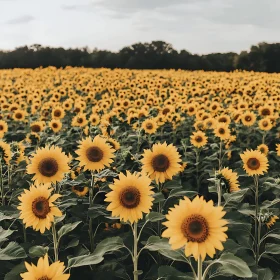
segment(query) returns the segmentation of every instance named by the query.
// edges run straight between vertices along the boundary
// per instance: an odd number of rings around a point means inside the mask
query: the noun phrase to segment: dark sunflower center
[[[98,147],[94,146],[89,148],[86,150],[86,155],[89,161],[94,162],[98,162],[102,160],[104,154],[102,150]]]
[[[0,126],[0,130],[1,132],[4,128],[1,124]]]
[[[213,106],[212,107],[213,110],[217,109],[217,106],[215,105]]]
[[[38,279],[39,280],[52,280],[47,277],[47,276],[43,276]]]
[[[260,150],[263,154],[265,152],[265,148],[261,147]]]
[[[81,124],[83,123],[83,118],[78,118],[77,121],[80,125]]]
[[[56,117],[60,117],[61,115],[61,111],[59,110],[55,110],[54,113],[55,118]]]
[[[251,117],[250,116],[246,116],[245,119],[247,122],[251,121]]]
[[[139,190],[135,187],[127,187],[127,188],[123,190],[120,194],[120,202],[123,207],[130,209],[134,208],[138,206],[140,202],[140,194]]]
[[[50,177],[54,176],[57,172],[59,168],[58,165],[57,161],[53,158],[45,158],[41,160],[38,166],[38,169],[39,171],[43,176]]]
[[[170,109],[168,108],[166,108],[161,112],[165,115],[170,112]]]
[[[154,170],[158,172],[164,172],[169,168],[170,164],[170,162],[167,156],[162,154],[155,156],[152,161],[152,165]]]
[[[195,141],[199,143],[203,141],[203,138],[200,136],[196,136],[195,139]]]
[[[32,203],[32,212],[33,212],[35,216],[41,219],[45,219],[47,215],[50,211],[49,202],[45,197],[37,197]]]
[[[225,132],[224,128],[220,128],[219,131],[220,134],[225,134]]]
[[[184,220],[181,227],[182,232],[184,235],[188,240],[188,241],[201,243],[205,241],[207,238],[209,234],[209,228],[208,223],[204,217],[198,214],[194,214],[190,216],[184,219]]]
[[[31,128],[32,132],[36,132],[37,133],[41,131],[41,127],[38,125],[32,125]]]
[[[152,129],[153,128],[153,124],[149,123],[146,125],[147,130],[148,129]]]
[[[15,116],[17,119],[21,119],[22,118],[22,114],[20,113],[16,113]]]
[[[194,110],[193,106],[192,108],[191,106],[189,109],[189,112],[193,112]]]
[[[57,123],[53,123],[52,126],[54,128],[58,128],[58,124]]]
[[[258,159],[254,158],[250,158],[247,162],[248,167],[253,170],[255,170],[259,169],[260,165],[260,163]]]
[[[226,123],[227,121],[227,119],[225,118],[220,118],[220,122]]]
[[[268,122],[266,121],[264,121],[263,124],[264,127],[268,126]]]
[[[262,110],[262,115],[270,115],[270,110],[269,109],[266,109]]]

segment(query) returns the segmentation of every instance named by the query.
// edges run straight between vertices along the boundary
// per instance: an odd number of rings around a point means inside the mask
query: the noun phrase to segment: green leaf
[[[160,192],[158,193],[156,193],[153,195],[154,199],[153,203],[158,203],[164,201],[165,199],[164,195]]]
[[[62,236],[63,236],[74,230],[81,222],[82,221],[78,221],[78,222],[66,224],[62,226],[58,232],[58,240],[60,240]]]
[[[230,275],[234,275],[240,277],[245,277],[247,278],[252,277],[252,273],[248,266],[243,260],[238,257],[234,256],[232,253],[226,252],[222,254],[222,255],[219,259],[214,262],[222,265],[222,268],[219,269],[219,274]]]
[[[79,245],[79,239],[77,238],[75,238],[71,240],[68,244],[65,249],[67,249],[75,247]]]
[[[24,263],[21,263],[13,267],[13,269],[6,274],[4,280],[20,280],[22,279],[20,275],[22,273],[27,271]]]
[[[0,249],[0,260],[12,260],[17,259],[26,258],[27,256],[24,250],[20,245],[15,242],[10,242],[4,249]]]
[[[0,221],[13,219],[17,217],[18,215],[19,214],[10,215],[8,216],[1,212],[0,213]]]
[[[11,229],[5,230],[1,227],[0,228],[0,242],[2,242],[8,240],[7,237],[11,235],[14,231],[15,230],[9,230]]]
[[[77,267],[91,265],[97,264],[103,261],[104,258],[100,256],[96,256],[93,254],[89,254],[91,255],[85,255],[71,258],[68,262],[68,267]]]
[[[279,244],[267,243],[265,246],[265,252],[271,254],[280,254],[280,246]]]
[[[44,255],[48,252],[49,248],[49,247],[38,246],[34,246],[29,249],[29,256],[32,258],[45,256]]]
[[[272,271],[268,268],[260,268],[262,269],[258,269],[258,280],[269,280],[273,279],[273,275]]]
[[[194,191],[188,191],[181,189],[172,189],[168,197],[168,198],[175,197],[179,197],[183,196],[192,197],[196,195],[198,193]]]
[[[189,276],[184,273],[181,272],[175,269],[174,267],[170,266],[160,266],[158,270],[158,276],[160,279],[173,280],[193,280],[194,278],[193,276]]]
[[[155,222],[160,221],[164,219],[165,219],[165,215],[162,214],[157,212],[150,212],[150,213],[146,215],[145,219],[147,220],[145,221]]]
[[[102,216],[110,216],[110,212],[106,210],[106,206],[104,205],[103,205],[98,204],[94,205],[88,209],[88,216],[94,219],[95,218]]]
[[[170,244],[168,243],[168,239],[164,238],[161,239],[160,237],[156,236],[150,236],[145,245],[145,249],[147,249],[151,251],[158,251],[158,252],[166,257],[176,261],[179,261],[188,263],[189,261],[185,256],[183,250],[172,250]]]
[[[244,195],[246,194],[249,189],[250,188],[246,188],[235,192],[230,193],[226,193],[223,195],[225,199],[225,203],[224,205],[228,204],[229,202],[234,203],[240,203],[243,199]]]

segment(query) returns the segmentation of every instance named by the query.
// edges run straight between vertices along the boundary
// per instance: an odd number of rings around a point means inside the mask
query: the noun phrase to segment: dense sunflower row
[[[219,73],[211,72],[120,70],[72,68],[58,69],[50,67],[45,69],[17,69],[0,71],[0,234],[0,279],[53,280],[76,279],[143,279],[280,279],[280,272],[277,264],[280,260],[280,229],[278,224],[280,179],[279,180],[280,142],[279,112],[280,108],[280,75],[248,72]]]

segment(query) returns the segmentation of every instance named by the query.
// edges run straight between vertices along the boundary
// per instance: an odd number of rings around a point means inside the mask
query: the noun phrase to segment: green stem
[[[53,221],[52,228],[53,242],[54,246],[54,250],[55,262],[57,262],[59,260],[58,255],[58,244],[57,235],[55,227],[55,223]]]
[[[222,143],[224,142],[220,141],[219,156],[219,164],[218,169],[219,171],[222,167]]]
[[[217,206],[221,206],[222,193],[221,184],[219,179],[216,179],[217,190],[218,198]]]
[[[198,258],[198,260],[197,265],[198,263],[197,270],[197,280],[201,280],[203,279],[202,276],[202,259],[200,255]]]
[[[93,252],[94,248],[94,244],[93,227],[93,220],[90,216],[89,223],[89,230],[90,246],[91,252]],[[91,176],[91,183],[89,193],[89,204],[91,208],[93,205],[93,190],[94,178],[94,174],[92,171]]]
[[[7,168],[8,166],[8,185],[10,192],[12,190],[11,177],[12,170],[12,166],[8,165]]]
[[[134,280],[138,280],[138,253],[137,249],[138,245],[137,226],[137,222],[134,222],[133,229],[134,244],[133,247],[133,263],[134,267],[133,272],[134,277],[133,278]]]
[[[27,241],[26,229],[24,224],[22,224],[23,228],[23,231],[24,243],[28,242]]]
[[[197,193],[199,193],[199,186],[200,188],[199,179],[199,158],[200,154],[198,149],[196,149],[196,173],[197,189]]]
[[[256,175],[254,176],[255,190],[255,237],[255,252],[256,260],[255,258],[256,266],[258,266],[259,252],[259,245],[258,234],[258,230],[259,222],[258,224],[259,214],[259,191],[258,180],[258,176]]]
[[[260,248],[260,246],[261,242],[260,244],[261,234],[261,221],[259,218],[258,223],[259,221],[258,226],[258,231],[257,246],[257,257],[258,257],[257,262],[258,264],[260,257],[260,252],[259,254]]]

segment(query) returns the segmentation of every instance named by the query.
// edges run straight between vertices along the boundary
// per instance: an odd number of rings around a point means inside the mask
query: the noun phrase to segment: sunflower
[[[62,124],[60,120],[56,119],[52,119],[49,124],[49,126],[52,130],[52,131],[56,133],[60,131],[62,127]]]
[[[72,192],[73,192],[77,195],[81,197],[86,195],[88,193],[89,189],[88,187],[84,186],[72,186]]]
[[[195,131],[191,137],[190,136],[191,140],[190,141],[192,145],[198,148],[205,146],[207,143],[207,139],[208,139],[205,133],[201,131],[196,131],[196,133]]]
[[[65,114],[65,113],[64,109],[57,107],[53,109],[52,112],[52,118],[56,119],[60,119],[64,118]]]
[[[259,124],[259,128],[262,130],[267,131],[271,130],[271,129],[273,126],[271,122],[270,118],[266,117],[266,118],[261,119],[258,124]]]
[[[13,119],[16,121],[24,121],[26,115],[26,111],[18,109],[14,111],[13,115]]]
[[[230,130],[227,124],[225,123],[218,123],[215,128],[214,131],[215,136],[220,138],[222,140],[226,140],[230,138]]]
[[[70,274],[64,274],[63,272],[65,269],[64,263],[63,263],[59,261],[55,262],[50,265],[49,266],[48,254],[47,254],[43,257],[39,258],[37,265],[38,266],[27,264],[29,263],[25,262],[25,266],[28,272],[22,273],[19,275],[21,276],[23,280],[68,280],[70,276]]]
[[[243,124],[243,125],[247,126],[251,126],[255,123],[256,119],[256,115],[252,112],[248,111],[249,112],[245,112],[241,117],[241,120]]]
[[[257,150],[245,150],[247,151],[240,155],[244,165],[243,166],[244,169],[249,176],[258,175],[263,175],[268,169],[268,160],[266,156],[264,154]]]
[[[278,221],[279,217],[275,215],[273,215],[273,217],[272,215],[266,223],[267,228],[270,229],[276,222],[277,219]]]
[[[5,133],[8,131],[8,125],[5,121],[1,120],[0,121],[0,138],[3,138]]]
[[[258,150],[267,156],[267,155],[269,151],[269,149],[267,145],[263,144],[257,146],[257,150]]]
[[[27,174],[35,174],[33,178],[38,184],[45,183],[53,183],[60,182],[63,178],[65,173],[69,173],[69,167],[68,165],[69,159],[65,153],[58,147],[52,146],[48,147],[36,149],[37,150],[31,159],[31,163],[27,167]]]
[[[118,217],[125,222],[130,221],[131,224],[137,221],[143,217],[143,213],[149,213],[152,206],[152,201],[155,199],[151,196],[154,194],[150,187],[151,181],[147,176],[136,173],[131,174],[128,170],[126,174],[120,173],[119,178],[114,180],[114,184],[110,185],[109,186],[111,190],[106,196],[105,201],[110,202],[107,208],[108,211],[112,211],[112,217]]]
[[[192,201],[186,197],[179,201],[179,205],[175,205],[175,207],[170,209],[167,215],[166,214],[167,221],[163,223],[167,228],[162,234],[163,237],[170,238],[169,242],[174,250],[178,249],[184,246],[185,248],[185,255],[188,256],[193,255],[196,260],[201,257],[203,261],[208,254],[212,259],[216,249],[223,250],[222,242],[226,241],[227,237],[225,233],[229,229],[225,226],[229,223],[222,218],[226,213],[222,207],[214,207],[213,200],[206,202],[203,197],[197,197]]]
[[[89,118],[89,122],[92,126],[96,126],[100,123],[100,119],[99,115],[95,114],[92,114]]]
[[[118,150],[120,149],[120,143],[116,140],[112,138],[107,138],[106,141],[110,144],[113,149],[117,151]]]
[[[11,157],[11,150],[10,145],[5,142],[1,140],[0,141],[0,156],[1,162],[3,158],[6,164],[9,164],[10,163]]]
[[[22,219],[26,227],[31,227],[35,230],[44,233],[47,228],[49,230],[54,220],[54,216],[60,217],[62,214],[60,210],[52,203],[62,195],[58,194],[51,195],[52,189],[49,184],[42,184],[44,185],[36,186],[32,185],[29,190],[25,190],[18,199],[21,201],[20,205],[16,208],[20,210],[20,219]]]
[[[146,119],[142,124],[142,128],[146,133],[151,134],[155,133],[158,127],[158,126],[155,120],[153,119]]]
[[[42,121],[38,121],[31,123],[30,127],[31,131],[35,133],[39,133],[43,131],[45,127],[45,123]]]
[[[79,149],[75,153],[79,155],[78,159],[80,162],[80,167],[84,166],[85,170],[98,171],[99,171],[105,168],[105,166],[109,166],[113,162],[112,158],[114,158],[114,154],[113,153],[115,150],[111,148],[110,144],[106,143],[106,139],[103,138],[98,135],[92,140],[90,137],[85,138],[84,140],[80,141]]]
[[[158,184],[158,182],[163,183],[167,179],[172,179],[173,176],[180,172],[181,168],[180,164],[181,160],[176,148],[172,144],[168,145],[165,143],[161,144],[159,143],[153,145],[151,150],[144,150],[143,158],[141,161],[143,165],[143,172],[149,175],[151,179],[155,179]]]
[[[229,192],[231,193],[240,190],[239,185],[238,178],[238,174],[227,167],[220,170],[219,173],[225,180],[226,186],[227,187]]]
[[[276,144],[276,148],[277,156],[280,156],[280,144]]]
[[[82,127],[86,126],[88,122],[85,114],[84,113],[80,113],[76,115],[73,119],[71,125],[74,127]]]

